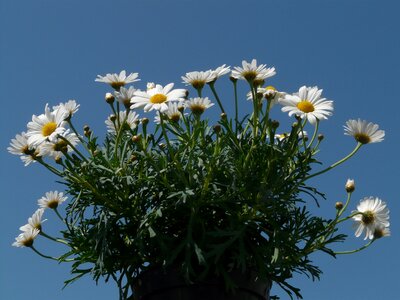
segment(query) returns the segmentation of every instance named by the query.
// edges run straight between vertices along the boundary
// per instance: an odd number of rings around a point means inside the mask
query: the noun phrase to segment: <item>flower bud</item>
[[[111,93],[106,93],[105,98],[105,99],[108,104],[112,104],[115,100],[115,98],[113,94]]]
[[[343,202],[337,202],[335,203],[335,207],[337,210],[341,210],[344,206]]]
[[[229,77],[230,80],[232,80],[230,81],[234,83],[237,82],[238,79],[232,76]]]
[[[139,135],[135,135],[132,137],[132,141],[135,143],[139,142],[141,140],[141,136]]]
[[[324,139],[324,135],[322,134],[318,134],[318,138],[317,136],[318,140],[318,141],[322,141]]]
[[[355,189],[355,185],[354,180],[350,179],[348,179],[345,185],[345,188],[348,193],[352,193]]]
[[[185,107],[181,105],[180,104],[177,108],[178,111],[182,113],[184,111]]]
[[[217,134],[220,133],[221,129],[221,127],[218,123],[216,126],[215,124],[213,128],[214,132],[216,132]]]
[[[61,156],[57,156],[55,159],[55,163],[58,164],[62,164],[62,160]]]
[[[143,125],[147,125],[149,123],[149,119],[147,118],[143,118],[142,117],[141,122]]]
[[[89,131],[90,129],[91,128],[87,125],[86,124],[83,128],[84,131]]]
[[[225,113],[221,113],[220,116],[221,119],[226,119],[227,118],[227,114]]]
[[[88,138],[91,136],[92,132],[91,130],[86,130],[88,131],[84,131],[84,135]]]
[[[278,128],[280,124],[279,121],[276,120],[272,120],[271,122],[271,126],[273,129],[277,129]]]
[[[109,121],[115,122],[116,118],[117,118],[116,115],[112,114],[113,115],[110,115],[109,119],[111,120]]]

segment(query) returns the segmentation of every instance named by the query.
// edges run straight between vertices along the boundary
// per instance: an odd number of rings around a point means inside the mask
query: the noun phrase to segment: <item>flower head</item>
[[[348,179],[345,185],[345,188],[348,193],[352,193],[355,189],[355,183],[353,179]]]
[[[46,192],[45,196],[39,199],[38,201],[38,205],[42,208],[47,208],[54,209],[58,207],[58,205],[62,204],[67,198],[66,196],[65,198],[62,192],[60,193],[57,191],[49,191],[51,192]]]
[[[257,62],[254,58],[251,63],[246,62],[248,61],[243,60],[242,63],[242,67],[234,67],[234,71],[233,69],[231,75],[233,78],[246,80],[249,81],[262,81],[266,79],[267,78],[274,76],[276,74],[275,69],[274,67],[270,68],[267,68],[265,64],[260,64],[262,65],[257,66]]]
[[[19,247],[30,247],[32,246],[35,239],[40,232],[38,229],[34,228],[30,228],[28,229],[19,235],[14,239],[16,240],[12,245],[12,246]]]
[[[185,106],[189,108],[192,112],[194,114],[200,115],[208,108],[214,105],[207,97],[203,98],[197,97],[195,98],[190,98],[189,100],[185,101]]]
[[[292,95],[285,95],[285,97],[278,102],[283,105],[282,110],[284,112],[289,112],[289,116],[292,116],[294,114],[307,119],[311,124],[315,124],[317,120],[327,119],[328,116],[332,115],[333,107],[333,101],[321,97],[322,89],[318,89],[318,87],[310,87],[302,86],[299,90],[299,92]]]
[[[109,84],[115,89],[117,90],[121,87],[126,85],[126,84],[134,82],[139,81],[138,77],[138,73],[132,73],[127,76],[126,75],[126,71],[124,70],[118,74],[114,73],[113,75],[109,73],[104,76],[97,75],[97,78],[94,80],[97,82],[101,82]]]
[[[375,230],[384,228],[389,227],[389,211],[386,206],[385,202],[378,198],[371,197],[367,197],[360,201],[356,211],[353,211],[353,213],[360,213],[353,216],[353,220],[355,221],[355,225],[358,226],[355,233],[355,236],[358,237],[362,234],[365,229],[366,235],[364,239],[374,239]]]
[[[362,144],[375,143],[383,141],[385,134],[384,130],[379,130],[379,126],[376,124],[370,123],[372,122],[367,123],[367,121],[358,119],[359,120],[348,120],[344,126],[345,130],[345,135],[349,135],[355,137],[356,141]]]
[[[211,74],[212,81],[214,81],[218,79],[219,77],[224,75],[230,72],[231,71],[230,66],[226,66],[226,64],[221,65],[223,66],[218,67],[214,70],[210,70]]]
[[[132,86],[131,85],[128,89],[123,87],[121,87],[119,91],[115,92],[116,98],[117,100],[127,108],[129,108],[131,104],[130,103],[131,99],[134,95],[135,91],[138,91]]]
[[[168,110],[167,110],[161,114],[164,114],[170,121],[175,122],[179,121],[182,116],[182,114],[180,110],[181,105],[176,102],[169,102],[168,105]],[[161,124],[160,113],[158,111],[155,117],[155,123],[159,124],[160,122]]]
[[[42,226],[41,225],[43,221],[42,222],[42,217],[44,212],[44,208],[40,208],[35,211],[35,213],[28,219],[28,223],[25,225],[20,227],[20,230],[24,232],[32,229],[36,229],[40,231],[41,231]]]
[[[69,101],[65,103],[61,103],[58,105],[53,107],[54,112],[55,111],[59,109],[64,110],[65,112],[65,118],[67,119],[71,118],[73,114],[75,114],[78,110],[80,105],[75,102],[77,101],[73,100],[69,100]]]
[[[181,77],[183,81],[186,85],[191,85],[196,89],[202,89],[206,83],[210,82],[214,79],[213,75],[210,70],[206,71],[195,71],[186,73],[186,75]]]
[[[47,156],[55,158],[63,156],[67,152],[72,152],[73,150],[71,146],[76,146],[79,142],[78,136],[74,133],[70,133],[69,128],[62,133],[53,141],[46,141],[41,144],[38,148],[38,155],[42,157]]]
[[[158,84],[153,88],[146,91],[136,91],[133,96],[131,100],[132,106],[129,108],[134,109],[140,107],[144,107],[145,112],[153,110],[158,110],[162,112],[168,110],[167,102],[172,101],[182,101],[186,94],[186,90],[182,89],[173,89],[174,84],[170,83],[164,87]]]
[[[116,121],[116,118],[113,122],[111,115],[105,122],[105,123],[107,127],[107,131],[111,133],[116,134],[117,133],[116,126],[118,129],[118,124],[119,124],[123,125],[124,119],[125,121],[124,125],[125,124],[131,129],[136,129],[139,118],[139,116],[136,112],[132,111],[128,111],[128,117],[126,117],[127,112],[126,111],[122,111],[120,112],[119,113],[119,121]]]
[[[44,114],[38,116],[34,115],[32,117],[32,121],[27,124],[28,130],[26,134],[28,138],[28,145],[38,146],[45,141],[51,141],[55,139],[57,135],[63,133],[65,129],[66,124],[65,120],[66,116],[66,111],[58,106],[55,110],[51,111],[48,106],[48,104],[46,104],[45,110]]]

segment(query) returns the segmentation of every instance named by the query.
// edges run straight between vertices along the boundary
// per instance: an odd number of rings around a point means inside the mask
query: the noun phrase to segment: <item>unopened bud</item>
[[[84,131],[84,135],[89,138],[91,136],[92,132],[91,130],[86,130],[88,131]]]
[[[345,188],[348,193],[352,193],[355,189],[355,185],[354,180],[350,179],[348,179],[345,185]]]
[[[84,131],[89,131],[90,129],[91,128],[87,125],[86,124],[83,128]]]
[[[337,210],[341,210],[344,206],[343,202],[337,202],[335,203],[335,207]]]
[[[322,141],[324,139],[324,135],[322,134],[318,134],[318,138],[317,136],[318,140],[318,141]]]
[[[299,124],[298,122],[294,122],[292,125],[292,128],[296,128]]]
[[[230,80],[232,80],[230,81],[234,83],[237,82],[238,79],[232,76],[229,77]]]
[[[141,136],[139,135],[135,135],[132,137],[132,141],[135,143],[139,142],[141,140]]]
[[[276,120],[272,120],[271,122],[271,126],[273,129],[277,129],[278,128],[280,124],[279,121]]]
[[[109,116],[110,121],[115,122],[116,118],[117,118],[116,115],[113,114]]]
[[[137,156],[135,155],[131,155],[130,160],[132,162],[136,161],[137,160]]]
[[[185,107],[181,105],[177,107],[177,110],[182,113],[184,111]]]
[[[220,116],[221,119],[226,119],[227,118],[227,114],[225,113],[221,113]]]
[[[112,104],[115,100],[115,98],[113,94],[111,93],[106,93],[105,98],[105,99],[108,104]]]
[[[160,149],[165,149],[166,145],[165,143],[159,143],[159,145],[158,145]]]
[[[221,129],[221,127],[218,123],[216,126],[215,124],[213,128],[214,132],[216,132],[217,134],[220,133]]]
[[[147,118],[143,118],[142,117],[141,122],[143,125],[147,125],[149,123],[149,119]]]
[[[55,163],[60,164],[62,164],[62,158],[59,156],[58,155],[55,159]]]

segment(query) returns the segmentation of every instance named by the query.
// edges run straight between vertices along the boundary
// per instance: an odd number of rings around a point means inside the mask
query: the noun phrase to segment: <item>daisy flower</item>
[[[286,93],[282,92],[278,92],[275,88],[271,86],[266,86],[268,87],[258,87],[257,90],[257,96],[263,99],[267,99],[271,101],[270,108],[280,101],[279,100],[285,97]],[[252,101],[253,99],[252,93],[250,90],[247,94],[247,100],[248,100]]]
[[[284,98],[278,101],[283,105],[282,112],[289,112],[289,116],[292,116],[294,114],[307,119],[311,124],[315,124],[317,120],[327,119],[328,116],[332,115],[333,107],[333,101],[321,97],[322,89],[318,89],[318,87],[310,87],[302,86],[299,90],[299,92],[292,95],[285,95]]]
[[[169,102],[168,105],[168,110],[167,110],[164,112],[163,113],[170,121],[175,122],[179,121],[182,116],[182,114],[180,110],[181,105],[180,105],[176,102]],[[157,113],[154,120],[156,122],[154,123],[160,124],[161,122],[160,116],[160,112],[157,112]]]
[[[65,198],[62,192],[59,193],[58,191],[49,191],[51,192],[46,192],[45,196],[39,199],[38,202],[39,207],[43,208],[43,209],[47,208],[54,209],[58,207],[58,205],[62,204],[67,198],[66,196]]]
[[[367,123],[367,121],[358,119],[359,120],[348,120],[344,126],[345,130],[345,135],[349,135],[354,137],[358,142],[362,144],[375,143],[383,141],[385,134],[384,130],[379,130],[379,126],[376,124],[370,123],[372,122]]]
[[[44,212],[44,208],[40,208],[35,211],[35,213],[28,219],[28,223],[25,225],[20,227],[19,229],[24,232],[27,231],[29,231],[31,229],[36,229],[40,231],[41,231],[42,225],[41,225],[45,220],[42,221],[42,217]]]
[[[128,89],[123,87],[119,88],[121,89],[115,93],[116,97],[117,100],[127,108],[129,108],[131,104],[130,103],[131,99],[134,95],[134,92],[137,91],[134,87],[130,86]]]
[[[97,75],[97,78],[94,80],[97,82],[101,82],[109,84],[112,87],[117,90],[121,87],[126,85],[126,84],[135,82],[141,80],[139,79],[138,78],[138,73],[132,73],[127,76],[126,77],[126,72],[127,71],[123,70],[118,74],[114,73],[113,75],[109,73],[104,76]]]
[[[163,112],[168,110],[167,102],[172,101],[181,101],[186,95],[186,89],[173,89],[174,84],[170,83],[164,87],[158,84],[153,88],[146,91],[136,91],[131,101],[132,104],[130,108],[133,109],[140,107],[144,107],[145,112],[153,110],[157,110]]]
[[[119,123],[120,124],[125,121],[125,124],[129,126],[129,128],[133,130],[134,129],[136,128],[139,120],[139,116],[136,112],[132,111],[128,111],[128,116],[126,120],[125,120],[126,116],[127,111],[121,111],[119,114],[119,122],[115,120],[114,121],[113,123],[111,115],[105,122],[105,123],[107,127],[107,131],[113,134],[116,134],[116,125],[117,127]]]
[[[10,147],[7,148],[8,152],[15,155],[28,155],[34,152],[34,148],[30,145],[28,143],[28,138],[26,133],[22,132],[21,134],[17,134],[14,139],[12,139],[10,143]]]
[[[354,216],[353,215],[353,219],[357,228],[355,234],[356,237],[358,237],[362,234],[365,229],[366,232],[365,238],[373,239],[374,237],[375,230],[378,229],[389,227],[389,211],[386,206],[386,203],[380,199],[375,197],[367,197],[360,201],[356,211],[353,211],[353,213],[361,213]]]
[[[219,67],[214,70],[209,70],[211,71],[211,75],[212,81],[214,81],[218,79],[219,77],[224,75],[230,72],[231,71],[230,66],[226,66],[226,64],[223,65]]]
[[[390,236],[391,234],[390,229],[386,227],[381,227],[383,226],[375,228],[374,235],[374,239],[378,239],[384,237]]]
[[[22,233],[17,237],[14,239],[16,240],[12,245],[12,246],[19,247],[30,247],[32,246],[35,239],[40,232],[38,229],[34,228],[30,228]]]
[[[28,144],[35,146],[37,146],[44,142],[44,141],[53,140],[58,136],[56,135],[63,133],[65,129],[64,126],[66,126],[65,118],[66,114],[65,110],[59,107],[55,110],[51,111],[48,106],[48,104],[46,104],[45,110],[44,114],[38,116],[34,115],[32,117],[32,121],[27,124],[28,129],[27,134],[28,140]]]
[[[61,103],[57,106],[54,106],[53,108],[54,112],[55,110],[60,109],[64,110],[66,114],[66,119],[70,119],[74,113],[75,114],[78,110],[80,105],[75,102],[77,101],[73,100],[69,100],[69,101],[65,103]]]
[[[186,85],[191,85],[196,89],[202,89],[206,83],[210,82],[214,79],[213,75],[210,70],[206,71],[195,71],[187,73],[186,74],[186,75],[181,77],[183,81]]]
[[[189,100],[185,101],[185,106],[189,108],[192,112],[194,114],[201,115],[205,110],[206,109],[214,105],[207,97],[203,98],[198,97],[194,98],[190,98]]]
[[[59,135],[65,139],[59,138],[58,138],[52,142],[46,142],[42,143],[38,149],[39,153],[37,154],[40,156],[49,156],[55,158],[53,159],[59,158],[66,152],[73,152],[73,148],[69,145],[75,146],[79,143],[79,139],[75,133],[70,133],[70,129],[68,129]],[[67,141],[63,140],[66,139]]]
[[[257,62],[254,58],[251,63],[246,62],[248,61],[243,60],[242,63],[242,67],[234,67],[234,71],[233,69],[231,75],[233,78],[246,80],[249,81],[262,81],[266,79],[267,78],[274,76],[276,74],[275,69],[274,67],[270,68],[267,68],[265,64],[260,64],[262,65],[257,66]]]

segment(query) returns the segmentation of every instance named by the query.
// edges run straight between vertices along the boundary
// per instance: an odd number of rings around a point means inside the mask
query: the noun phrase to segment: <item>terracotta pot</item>
[[[183,278],[176,272],[172,271],[166,271],[163,269],[156,269],[147,271],[141,274],[134,287],[135,293],[134,300],[226,300],[269,300],[269,295],[272,282],[269,280],[263,280],[258,279],[255,273],[248,272],[244,274],[239,271],[228,273],[237,286],[235,292],[227,293],[223,278],[210,278],[191,284],[187,284]]]

